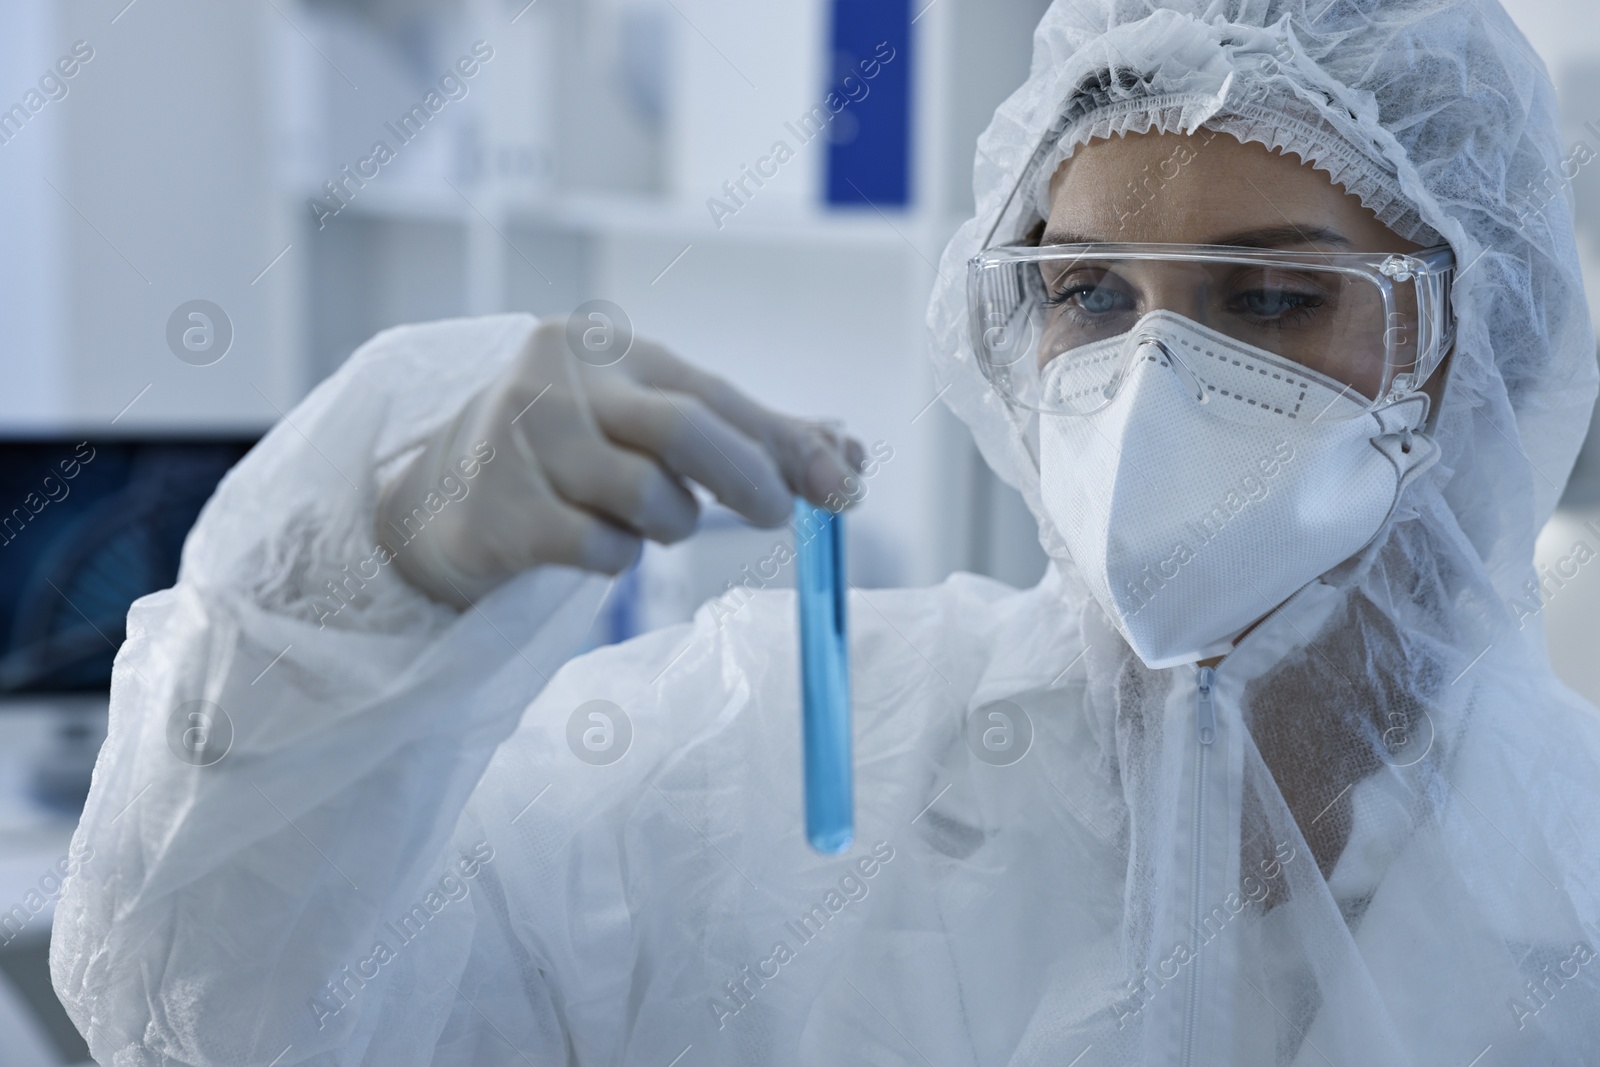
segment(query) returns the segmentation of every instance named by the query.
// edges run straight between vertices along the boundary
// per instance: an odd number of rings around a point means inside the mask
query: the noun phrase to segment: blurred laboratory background
[[[888,452],[849,523],[851,580],[864,587],[931,583],[958,569],[1030,584],[1044,567],[1031,519],[1015,494],[992,479],[959,425],[938,402],[924,356],[923,308],[945,240],[970,213],[974,141],[996,106],[1025,76],[1041,0],[404,0],[80,0],[70,5],[0,0],[0,520],[0,620],[0,1066],[79,1063],[87,1054],[50,993],[45,959],[52,904],[67,868],[94,866],[66,849],[105,722],[106,684],[130,599],[172,583],[184,534],[220,474],[371,334],[398,323],[514,310],[553,315],[598,298],[618,305],[639,334],[661,340],[778,409],[842,424]],[[591,641],[611,641],[680,618],[746,574],[782,534],[750,529],[713,509],[691,543],[651,551],[616,586]],[[1600,311],[1600,161],[1600,62],[1591,0],[1514,0],[1511,8],[1563,97],[1566,139],[1590,148],[1572,179],[1593,306]],[[1586,568],[1539,599],[1559,672],[1592,699],[1600,699],[1600,568]],[[1587,451],[1560,514],[1541,540],[1541,567],[1559,568],[1579,539],[1599,548],[1600,457]]]

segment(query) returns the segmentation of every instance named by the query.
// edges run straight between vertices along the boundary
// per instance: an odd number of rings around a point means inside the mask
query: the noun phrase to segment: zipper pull
[[[1199,668],[1197,696],[1197,721],[1199,742],[1203,745],[1209,745],[1214,741],[1216,722],[1213,698],[1213,686],[1215,671],[1213,667],[1204,666]]]

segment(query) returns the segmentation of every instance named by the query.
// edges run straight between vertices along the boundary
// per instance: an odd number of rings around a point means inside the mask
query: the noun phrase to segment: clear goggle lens
[[[1090,414],[1114,399],[1141,341],[1140,324],[1155,310],[1184,317],[1218,340],[1200,359],[1175,353],[1202,380],[1219,359],[1258,358],[1268,378],[1274,367],[1322,382],[1354,401],[1339,410],[1359,414],[1419,385],[1437,363],[1449,330],[1442,297],[1449,269],[1449,249],[1431,250],[1416,257],[1203,250],[1164,252],[1118,246],[1058,246],[1054,249],[999,248],[973,258],[968,281],[975,349],[988,377],[1011,403],[1047,413]]]

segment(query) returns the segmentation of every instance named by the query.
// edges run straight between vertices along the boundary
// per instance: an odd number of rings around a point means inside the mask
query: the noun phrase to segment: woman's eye
[[[1125,309],[1130,305],[1126,294],[1118,290],[1091,283],[1068,285],[1057,293],[1051,303],[1058,306],[1064,305],[1092,314],[1102,314]]]

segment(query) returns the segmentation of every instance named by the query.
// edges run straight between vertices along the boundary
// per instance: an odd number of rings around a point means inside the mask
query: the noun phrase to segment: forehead
[[[1191,135],[1154,133],[1098,139],[1079,147],[1051,178],[1051,211],[1044,243],[1063,243],[1062,238],[1123,242],[1218,243],[1225,235],[1282,228],[1290,232],[1323,230],[1343,234],[1353,249],[1369,251],[1398,250],[1408,246],[1350,194],[1332,183],[1328,175],[1290,156],[1208,129]]]

